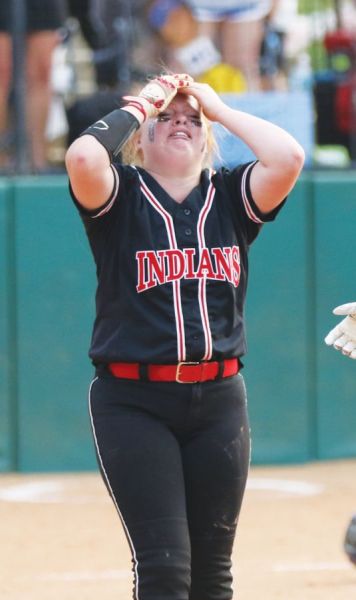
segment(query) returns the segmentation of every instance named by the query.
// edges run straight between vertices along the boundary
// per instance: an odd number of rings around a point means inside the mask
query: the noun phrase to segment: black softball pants
[[[231,558],[237,523],[245,488],[250,459],[250,439],[245,388],[242,374],[214,382],[190,384],[120,380],[109,375],[96,377],[90,386],[89,407],[98,461],[103,478],[121,519],[131,549],[134,568],[134,598],[138,600],[232,600]]]

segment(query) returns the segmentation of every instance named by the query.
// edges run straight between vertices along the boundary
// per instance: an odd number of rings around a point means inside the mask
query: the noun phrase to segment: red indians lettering
[[[238,246],[218,248],[202,248],[197,259],[195,248],[159,250],[159,251],[146,250],[136,252],[138,281],[136,289],[139,293],[156,286],[182,279],[210,279],[220,281],[228,281],[235,287],[239,286],[241,268],[240,263],[240,254]]]

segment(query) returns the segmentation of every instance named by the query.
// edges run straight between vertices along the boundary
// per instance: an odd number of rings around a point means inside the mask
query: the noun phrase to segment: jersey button
[[[185,231],[185,235],[190,236],[192,234],[192,230],[190,228],[186,228]]]
[[[190,216],[191,210],[189,208],[185,208],[184,210],[184,214],[188,216],[189,214]]]

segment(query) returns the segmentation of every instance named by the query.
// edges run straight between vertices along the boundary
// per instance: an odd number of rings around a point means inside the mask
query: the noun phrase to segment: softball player
[[[336,350],[340,350],[343,354],[351,358],[356,359],[356,301],[339,306],[334,309],[334,314],[344,316],[341,322],[329,332],[325,339],[326,345],[332,345]],[[351,562],[356,565],[356,513],[352,518],[347,528],[344,541],[344,549]]]
[[[283,130],[263,120],[229,108],[208,85],[195,82],[187,75],[162,76],[148,83],[138,96],[124,98],[126,104],[92,125],[69,148],[66,157],[72,196],[84,223],[97,269],[96,315],[90,352],[97,373],[90,387],[89,406],[93,433],[100,470],[123,524],[132,553],[134,576],[134,598],[145,600],[227,600],[232,598],[231,554],[249,466],[250,442],[245,388],[241,372],[241,356],[245,353],[244,306],[248,268],[247,252],[264,222],[273,221],[302,168],[304,154],[298,143]],[[217,121],[251,146],[259,160],[232,169],[211,170],[213,143],[210,121]],[[122,163],[116,160],[123,147]]]

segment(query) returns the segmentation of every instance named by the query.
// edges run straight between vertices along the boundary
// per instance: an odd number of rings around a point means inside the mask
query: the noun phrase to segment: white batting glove
[[[356,302],[343,304],[337,307],[332,312],[337,315],[347,315],[336,327],[331,330],[325,338],[325,343],[328,345],[332,345],[336,350],[340,350],[343,354],[351,358],[356,359]]]
[[[132,106],[138,109],[144,116],[144,120],[147,118],[154,118],[168,106],[175,96],[179,88],[187,87],[194,80],[188,74],[175,74],[173,75],[163,75],[152,80],[142,89],[138,96],[124,96],[123,99],[127,102],[126,106]]]

